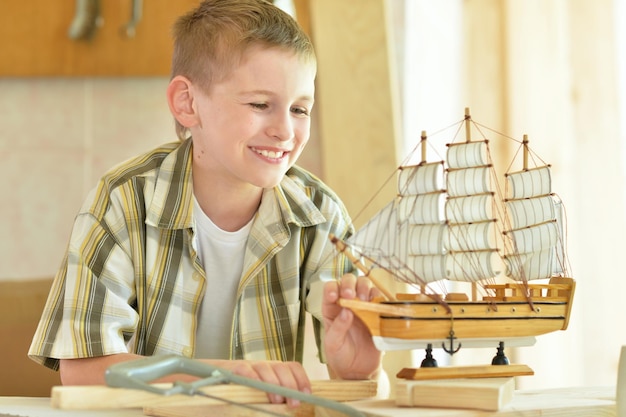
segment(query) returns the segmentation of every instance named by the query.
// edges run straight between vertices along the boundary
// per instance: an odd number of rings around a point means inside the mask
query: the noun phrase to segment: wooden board
[[[526,365],[514,364],[509,365],[495,365],[473,366],[440,367],[410,368],[404,368],[396,375],[398,378],[412,380],[429,380],[440,379],[463,378],[494,378],[533,375],[534,371]]]
[[[515,391],[512,400],[498,411],[443,408],[417,407],[397,407],[395,400],[366,400],[346,403],[360,411],[367,417],[522,417],[617,417],[615,401],[615,387],[578,387],[561,389]],[[193,417],[218,416],[222,417],[259,416],[264,414],[226,414],[237,413],[240,407],[229,406],[219,409],[221,413],[213,413],[215,409],[211,407],[199,408],[195,410],[187,409],[191,413],[171,414],[153,414],[160,417]],[[345,417],[345,415],[324,408],[316,407],[314,415],[303,415],[303,417]]]
[[[155,407],[166,406],[188,406],[216,404],[220,405],[224,402],[205,397],[181,395],[164,396],[146,391],[102,386],[57,386],[52,389],[51,402],[52,407],[63,409],[109,409]],[[312,382],[312,393],[317,396],[337,401],[351,401],[375,397],[377,390],[377,381],[357,381],[321,380]],[[244,386],[231,384],[204,387],[202,391],[210,395],[237,401],[241,403],[268,403],[266,392]]]
[[[451,379],[418,381],[399,380],[396,385],[396,405],[406,407],[433,407],[490,410],[494,411],[502,408],[511,401],[515,387],[514,377],[504,378]]]
[[[193,406],[171,407],[144,407],[143,412],[145,416],[160,417],[212,417],[216,416],[223,417],[254,417],[264,415],[260,410],[263,410],[277,414],[294,417],[316,417],[315,406],[308,404],[303,404],[297,408],[289,407],[284,404],[255,404],[256,410],[231,405]]]
[[[397,407],[394,400],[367,400],[346,403],[361,411],[369,417],[541,417],[616,417],[615,395],[616,391],[615,386],[605,387],[583,387],[543,390],[516,391],[512,401],[500,411],[464,410],[454,409],[416,408]],[[49,398],[7,397],[0,397],[0,412],[7,414],[34,417],[140,417],[144,414],[138,409],[105,410],[99,411],[89,410],[71,411],[52,409]],[[345,417],[347,416],[325,412],[315,417]],[[268,416],[259,412],[259,416]]]
[[[617,417],[615,401],[615,387],[577,387],[548,390],[532,390],[516,391],[511,402],[498,411],[472,410],[433,408],[422,407],[418,408],[397,407],[394,400],[370,400],[348,403],[369,417],[513,417]]]
[[[232,405],[223,405],[183,407],[160,407],[156,408],[150,407],[144,408],[144,415],[154,417],[259,417],[267,415],[263,411],[291,417],[346,417],[346,415],[323,407],[315,406],[308,404],[304,404],[296,408],[292,408],[282,404],[257,404],[258,410],[252,410]]]
[[[31,343],[52,284],[52,278],[32,280],[18,279],[0,281],[0,340],[2,340],[2,353],[0,357],[0,367],[2,376],[0,378],[0,396],[38,396],[45,397],[49,396],[52,387],[61,383],[59,373],[52,370],[30,360],[26,354]]]
[[[0,67],[0,76],[169,76],[172,50],[171,28],[176,18],[197,5],[199,0],[155,1],[145,2],[142,18],[137,27],[136,36],[130,38],[122,34],[121,28],[130,18],[131,2],[123,0],[113,0],[101,1],[101,15],[103,23],[91,40],[72,40],[67,33],[76,12],[76,1],[29,0],[29,1],[2,2],[2,12],[0,16],[0,36],[3,40]]]

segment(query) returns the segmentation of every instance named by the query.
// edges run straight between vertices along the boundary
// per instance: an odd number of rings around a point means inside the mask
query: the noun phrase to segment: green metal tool
[[[139,389],[166,396],[178,394],[204,396],[235,405],[278,416],[282,415],[265,409],[210,395],[199,389],[209,385],[230,384],[237,384],[301,401],[340,412],[350,417],[366,417],[363,413],[345,404],[269,383],[237,375],[231,372],[199,361],[176,355],[165,355],[163,356],[156,356],[115,364],[108,368],[105,375],[107,385],[113,387]],[[190,383],[184,382],[176,382],[170,387],[163,387],[150,384],[151,381],[173,374],[185,374],[201,378]]]

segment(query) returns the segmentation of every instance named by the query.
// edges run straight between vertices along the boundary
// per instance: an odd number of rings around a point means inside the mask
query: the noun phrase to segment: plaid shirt
[[[205,274],[195,251],[192,194],[192,139],[184,142],[168,144],[113,168],[89,195],[76,219],[64,261],[56,277],[29,351],[31,359],[54,369],[58,369],[58,359],[90,357],[130,352],[146,355],[173,353],[193,358],[198,310],[205,291],[216,291],[206,287]],[[343,256],[337,256],[329,238],[330,233],[346,239],[353,231],[346,209],[336,195],[314,176],[298,167],[292,167],[278,186],[265,190],[246,247],[231,333],[230,348],[232,359],[302,361],[305,315],[307,311],[313,315],[318,349],[320,345],[322,283],[353,269]]]

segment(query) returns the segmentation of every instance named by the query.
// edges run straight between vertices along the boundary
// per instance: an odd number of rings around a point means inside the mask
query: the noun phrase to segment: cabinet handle
[[[142,17],[143,0],[132,0],[131,11],[131,15],[130,19],[126,25],[122,27],[123,32],[127,37],[132,38],[136,35],[136,28]]]
[[[76,0],[76,6],[75,15],[70,25],[68,32],[69,38],[76,40],[87,40],[93,37],[98,27],[102,26],[102,19],[100,15],[100,0]]]

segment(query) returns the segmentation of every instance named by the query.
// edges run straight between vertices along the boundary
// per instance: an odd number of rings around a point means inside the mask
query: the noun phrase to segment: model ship
[[[464,119],[458,123],[458,133],[465,124],[465,138],[447,144],[445,161],[427,161],[427,138],[424,133],[416,151],[421,151],[421,161],[413,165],[399,167],[397,173],[397,196],[345,242],[331,237],[338,251],[343,253],[380,288],[384,296],[373,301],[341,300],[342,306],[350,308],[367,326],[380,350],[416,348],[441,345],[450,355],[462,346],[496,346],[506,340],[512,345],[532,344],[535,336],[567,329],[576,282],[569,276],[565,244],[564,207],[551,185],[550,166],[539,159],[531,150],[526,136],[518,144],[519,165],[511,164],[499,183],[487,139],[472,140],[471,133],[477,128],[467,109]],[[407,293],[393,294],[388,289],[393,280],[408,284]]]

